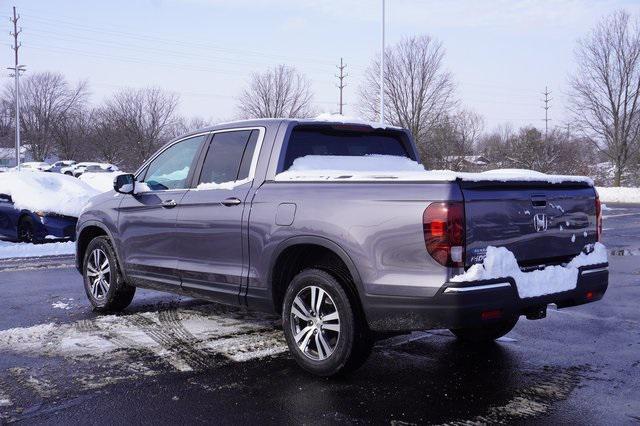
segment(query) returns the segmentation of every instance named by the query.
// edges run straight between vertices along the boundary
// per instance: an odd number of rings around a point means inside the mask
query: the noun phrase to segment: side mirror
[[[133,194],[135,189],[135,176],[132,174],[122,174],[115,177],[113,186],[115,191],[119,193],[126,194]]]

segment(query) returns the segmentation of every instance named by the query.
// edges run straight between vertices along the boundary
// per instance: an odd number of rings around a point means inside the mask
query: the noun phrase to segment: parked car
[[[407,130],[366,124],[310,120],[257,120],[219,125],[182,137],[167,144],[135,173],[116,176],[113,191],[93,197],[79,218],[76,261],[90,303],[99,311],[117,311],[129,306],[137,287],[147,287],[280,314],[290,353],[301,367],[323,377],[358,368],[368,356],[376,337],[446,327],[463,341],[476,344],[497,339],[510,331],[522,315],[530,319],[544,318],[548,303],[564,308],[600,300],[608,287],[608,265],[598,242],[601,229],[599,202],[591,181],[578,177],[547,177],[543,174],[521,175],[462,174],[430,172],[352,172],[349,163],[367,161],[410,165],[411,170],[421,168],[417,151]],[[485,261],[495,251],[511,254],[515,269],[494,278],[481,277]],[[315,162],[329,169],[307,172]]]
[[[75,177],[78,177],[90,168],[91,168],[90,172],[114,172],[119,170],[118,167],[112,164],[106,163],[87,162],[77,163],[71,174]]]
[[[75,240],[75,227],[77,222],[77,218],[53,213],[20,209],[15,207],[11,195],[5,194],[0,194],[0,235],[3,239],[20,242],[41,243],[47,241]]]
[[[49,163],[43,162],[25,162],[20,164],[20,170],[27,171],[44,171],[50,167]],[[17,167],[13,167],[12,170],[17,170]]]
[[[62,169],[70,168],[76,164],[76,161],[70,160],[63,160],[55,162],[48,168],[45,171],[57,173],[62,173]]]
[[[84,168],[83,174],[86,173],[111,173],[115,172],[119,170],[116,166],[112,165],[108,165],[102,164],[100,165],[89,165]]]

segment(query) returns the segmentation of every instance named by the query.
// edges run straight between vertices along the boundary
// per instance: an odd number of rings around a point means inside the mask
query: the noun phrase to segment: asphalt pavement
[[[191,423],[326,424],[340,423],[411,424],[483,424],[487,423],[640,424],[640,206],[611,205],[605,212],[605,243],[612,252],[609,290],[601,302],[562,310],[549,309],[547,319],[535,321],[522,319],[511,333],[493,345],[475,349],[460,345],[447,330],[412,333],[379,342],[365,366],[346,377],[320,380],[301,371],[286,351],[277,318],[163,293],[139,290],[131,307],[123,315],[96,315],[85,299],[81,279],[69,257],[0,260],[0,423],[53,424],[131,424]]]

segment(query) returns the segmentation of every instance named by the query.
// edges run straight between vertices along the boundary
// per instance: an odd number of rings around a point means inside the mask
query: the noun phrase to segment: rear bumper
[[[601,299],[608,288],[608,263],[580,268],[576,288],[568,291],[524,299],[519,297],[514,279],[509,277],[482,281],[458,283],[445,283],[435,296],[430,298],[382,297],[368,297],[365,303],[365,311],[370,328],[375,331],[398,332],[439,328],[447,328],[451,329],[478,326],[499,319],[531,314],[553,303],[559,308],[564,308],[593,302]]]

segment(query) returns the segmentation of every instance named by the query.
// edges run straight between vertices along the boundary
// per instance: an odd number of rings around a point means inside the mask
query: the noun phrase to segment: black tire
[[[73,178],[73,174],[70,172],[64,172],[65,175],[72,176]]]
[[[96,312],[117,312],[126,308],[131,302],[135,294],[136,288],[124,282],[122,273],[121,273],[114,250],[109,239],[104,236],[99,236],[91,240],[87,247],[83,261],[83,278],[85,291],[90,302]],[[95,264],[104,265],[104,262],[103,258],[108,262],[107,266],[101,269],[95,267]],[[106,271],[108,267],[109,272],[95,274],[95,271]],[[108,282],[108,286],[103,286],[104,282]],[[97,279],[103,279],[102,283],[101,281],[96,282]],[[96,263],[96,258],[99,259]]]
[[[35,226],[34,222],[32,218],[28,216],[23,216],[19,221],[17,231],[18,241],[20,242],[35,243]]]
[[[320,376],[331,376],[352,371],[360,367],[369,356],[373,345],[373,340],[362,315],[349,297],[343,286],[330,274],[320,269],[306,269],[295,276],[288,286],[283,303],[283,329],[290,352],[300,367],[313,374]],[[304,303],[311,320],[307,322],[292,314],[294,307],[294,300],[298,297],[306,299]],[[305,295],[318,288],[325,292],[322,297],[323,302],[316,313]],[[306,328],[311,327],[308,339],[306,334],[299,340],[302,345],[306,339],[308,346],[303,351],[296,341],[296,335],[302,333],[301,324]],[[327,343],[333,351],[317,350],[318,338]],[[337,320],[323,320],[323,314],[328,318],[334,314],[326,314],[327,310],[331,312],[335,311],[339,316]],[[336,327],[335,321],[339,321],[337,338],[334,330],[328,329],[332,326]],[[322,359],[321,352],[329,355]],[[316,294],[322,294],[318,289]]]
[[[509,333],[515,326],[517,324],[518,318],[507,319],[477,327],[464,328],[458,329],[449,329],[461,342],[479,344],[491,342]]]

